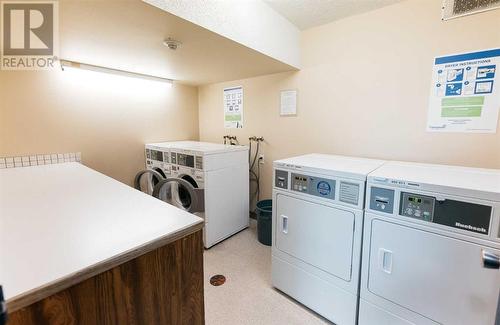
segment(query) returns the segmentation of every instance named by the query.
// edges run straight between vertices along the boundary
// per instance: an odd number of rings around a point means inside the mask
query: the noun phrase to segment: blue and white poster
[[[493,49],[476,52],[457,54],[435,58],[429,105],[427,130],[434,132],[461,132],[484,133],[496,133],[500,107],[500,49]]]

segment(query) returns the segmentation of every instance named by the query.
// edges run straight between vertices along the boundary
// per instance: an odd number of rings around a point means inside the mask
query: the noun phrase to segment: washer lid
[[[487,169],[445,165],[428,164],[409,162],[388,162],[370,174],[367,181],[376,184],[385,184],[396,187],[411,188],[426,190],[439,193],[496,201],[500,201],[500,170],[496,169]]]
[[[371,172],[385,163],[385,161],[372,159],[335,155],[319,154],[313,153],[315,154],[310,154],[274,161],[274,167],[277,168],[283,167],[298,170],[313,172],[320,174],[362,180],[366,180],[367,175]]]

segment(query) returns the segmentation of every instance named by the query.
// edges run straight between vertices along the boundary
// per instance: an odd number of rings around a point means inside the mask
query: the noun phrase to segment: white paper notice
[[[429,106],[427,130],[434,132],[459,132],[482,133],[496,133],[500,106],[500,59],[500,49],[494,49],[477,52],[467,53],[435,58]]]
[[[227,88],[223,90],[224,114],[224,122],[225,128],[243,128],[243,90],[241,86],[237,87]]]
[[[296,115],[297,113],[297,90],[283,90],[285,91],[281,91],[280,108],[280,115],[284,116],[289,115]]]

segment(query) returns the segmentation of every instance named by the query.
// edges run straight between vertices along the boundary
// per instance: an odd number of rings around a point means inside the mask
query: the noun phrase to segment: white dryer
[[[500,287],[500,171],[451,166],[396,162],[389,162],[368,176],[366,209],[363,242],[363,256],[360,297],[359,325],[459,324],[494,325],[496,319],[500,321],[497,309]]]
[[[357,312],[361,246],[365,185],[367,174],[382,165],[382,161],[377,160],[317,154],[303,156],[274,161],[272,264],[272,285],[326,318],[339,325],[356,324]]]
[[[231,146],[227,145],[192,141],[177,141],[175,142],[152,143],[145,146],[146,164],[147,170],[139,173],[136,179],[136,183],[141,183],[141,176],[146,176],[146,191],[167,202],[179,208],[196,214],[205,219],[204,236],[204,242],[206,249],[249,226],[249,181],[248,146]]]

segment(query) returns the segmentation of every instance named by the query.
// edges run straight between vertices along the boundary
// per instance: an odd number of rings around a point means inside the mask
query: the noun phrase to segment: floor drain
[[[211,285],[215,286],[219,286],[224,284],[226,280],[225,276],[221,275],[215,275],[211,277],[210,280]]]

